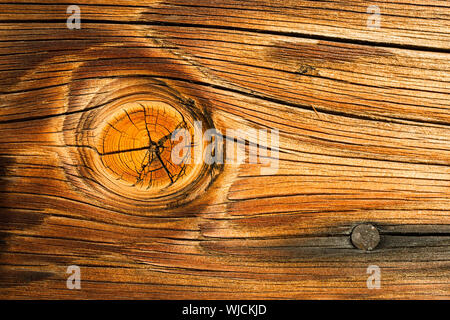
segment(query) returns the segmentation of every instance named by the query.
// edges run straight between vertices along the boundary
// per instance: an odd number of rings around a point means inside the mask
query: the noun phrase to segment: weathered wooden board
[[[342,0],[325,1],[303,0],[253,0],[249,1],[231,0],[222,1],[204,0],[193,1],[189,0],[151,0],[139,1],[127,0],[101,1],[82,0],[75,3],[83,7],[83,19],[120,24],[139,24],[152,25],[165,24],[179,26],[207,27],[211,29],[244,30],[266,34],[275,33],[287,34],[298,37],[324,37],[339,40],[369,41],[388,46],[404,45],[438,49],[450,49],[449,41],[450,17],[448,0],[408,0],[386,1]],[[25,0],[1,3],[0,20],[9,21],[22,21],[67,20],[66,8],[70,2],[61,1]],[[374,13],[367,7],[377,5],[382,14],[381,29],[367,28],[368,13]]]
[[[248,1],[77,1],[81,9],[81,29],[69,30],[66,25],[68,1],[0,2],[0,298],[148,298],[152,299],[329,298],[450,298],[450,5],[449,1]],[[86,151],[94,129],[78,126],[108,113],[104,101],[113,100],[131,87],[168,97],[172,91],[203,110],[221,133],[229,129],[279,129],[279,171],[270,175],[261,175],[261,165],[244,163],[215,168],[209,186],[196,193],[196,199],[156,210],[130,198],[99,192],[100,182],[81,173],[78,153]],[[382,239],[376,250],[366,252],[355,248],[350,241],[351,230],[360,223],[376,224]],[[80,266],[82,290],[66,289],[67,266]],[[381,289],[368,290],[366,283],[369,264],[381,267]],[[375,4],[381,8],[381,29],[367,28],[368,5]],[[248,136],[246,146],[258,142]]]

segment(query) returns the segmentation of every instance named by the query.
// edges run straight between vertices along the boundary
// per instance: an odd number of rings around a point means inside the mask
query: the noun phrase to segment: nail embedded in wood
[[[380,241],[380,236],[379,232],[376,227],[370,224],[362,224],[355,227],[352,232],[351,236],[351,240],[354,246],[359,249],[367,251],[370,251],[376,248]]]

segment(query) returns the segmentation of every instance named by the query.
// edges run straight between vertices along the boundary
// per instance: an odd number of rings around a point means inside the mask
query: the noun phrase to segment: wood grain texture
[[[450,21],[449,1],[206,1],[175,0],[159,1],[80,1],[82,29],[66,29],[67,1],[0,2],[0,298],[63,298],[86,299],[130,298],[165,299],[295,299],[450,298]],[[136,200],[100,192],[95,177],[89,182],[76,155],[87,146],[79,141],[79,124],[95,120],[109,102],[137,91],[156,90],[161,97],[175,96],[206,114],[216,129],[279,129],[279,168],[277,174],[261,175],[261,165],[246,163],[213,168],[209,178],[201,182],[201,194],[183,204],[152,210]],[[354,248],[349,238],[353,228],[362,222],[377,225],[382,241],[374,251],[366,252]],[[82,273],[81,291],[66,289],[67,266],[79,265]],[[378,4],[383,18],[380,30],[366,28],[367,5]],[[382,273],[381,290],[369,290],[366,285],[368,265],[379,265]],[[245,142],[246,146],[258,142],[250,135]]]

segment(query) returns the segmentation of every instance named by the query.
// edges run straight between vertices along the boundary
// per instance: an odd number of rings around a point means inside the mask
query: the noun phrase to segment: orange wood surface
[[[450,2],[434,0],[360,1],[196,0],[118,0],[40,1],[0,1],[0,299],[119,299],[123,298],[154,299],[450,299]],[[163,153],[171,148],[163,137],[185,121],[171,107],[181,111],[188,124],[200,118],[208,129],[279,130],[279,168],[274,174],[261,174],[262,164],[191,165],[178,170]],[[372,252],[355,248],[349,238],[354,227],[365,222],[377,226],[382,240]],[[81,271],[81,290],[68,290],[66,267],[77,264]],[[66,8],[73,3],[81,8],[81,29],[68,29]],[[367,289],[367,269],[371,264],[381,267],[381,289]],[[377,29],[367,27],[368,5],[379,5],[382,25]],[[119,101],[131,101],[136,94],[145,106],[115,104]],[[247,149],[258,141],[248,135],[242,142]],[[157,110],[166,116],[153,121],[151,110]],[[148,135],[142,130],[153,125]]]

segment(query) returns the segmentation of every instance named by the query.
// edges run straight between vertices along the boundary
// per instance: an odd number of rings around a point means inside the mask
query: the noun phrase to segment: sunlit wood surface
[[[398,1],[325,1],[159,0],[133,1],[119,0],[39,1],[0,1],[0,298],[147,299],[293,299],[450,298],[450,2],[436,0]],[[279,129],[279,172],[262,176],[260,164],[179,166],[169,162],[170,143],[164,137],[182,124],[185,109],[188,124],[199,118],[207,129]],[[355,249],[350,240],[351,229],[362,223],[374,224],[380,232],[382,242],[371,252]],[[81,9],[81,29],[67,29],[67,5],[76,3]],[[81,290],[66,289],[67,266],[81,267]],[[367,27],[367,6],[377,4],[382,12],[380,29]],[[368,265],[381,267],[381,289],[367,289]],[[256,142],[249,137],[243,142],[247,147]],[[155,109],[167,115],[156,120]],[[125,100],[137,94],[139,99]]]

